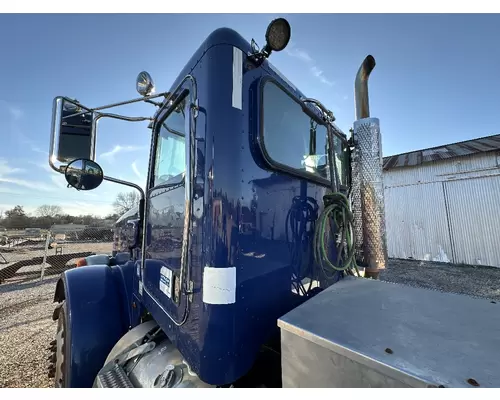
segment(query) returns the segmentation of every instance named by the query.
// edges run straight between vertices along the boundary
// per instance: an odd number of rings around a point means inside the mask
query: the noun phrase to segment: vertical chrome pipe
[[[363,62],[356,76],[355,87],[356,120],[353,127],[353,140],[355,148],[353,153],[352,166],[352,184],[351,195],[354,218],[354,234],[356,242],[356,258],[359,265],[365,268],[365,276],[377,278],[381,270],[385,269],[387,262],[387,251],[385,225],[385,212],[382,167],[382,154],[380,124],[378,118],[371,118],[369,110],[368,81],[371,72],[375,66],[375,59],[371,56],[367,56]]]
[[[356,76],[355,83],[355,108],[356,114],[355,119],[358,120],[370,117],[369,105],[368,88],[368,79],[370,75],[376,64],[373,56],[368,55],[364,60],[359,69]]]

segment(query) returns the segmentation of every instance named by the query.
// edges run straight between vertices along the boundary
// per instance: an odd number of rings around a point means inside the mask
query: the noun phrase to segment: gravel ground
[[[54,335],[56,326],[51,317],[54,307],[52,301],[57,277],[50,277],[40,283],[38,279],[26,281],[26,274],[23,279],[20,275],[19,279],[13,278],[0,286],[0,387],[52,387],[52,381],[47,374],[48,358],[49,353],[47,348]],[[381,280],[449,292],[500,300],[500,269],[481,267],[456,266],[444,264],[402,260],[391,260],[387,269],[381,275]],[[25,272],[32,267],[25,267],[18,272]]]
[[[478,266],[478,267],[456,265],[440,263],[415,261],[409,260],[393,260],[389,261],[388,268],[380,274],[380,279],[385,281],[436,290],[496,300],[500,300],[500,268]]]
[[[48,345],[55,337],[56,324],[52,319],[52,314],[55,306],[53,298],[58,275],[49,275],[40,283],[40,265],[33,265],[20,268],[14,277],[10,278],[0,285],[0,387],[33,387],[37,388],[53,386],[52,379],[48,379]],[[92,251],[98,253],[111,253],[112,243],[76,243],[64,245],[64,254]],[[6,265],[0,265],[0,272],[11,263],[24,259],[42,256],[44,251],[21,248],[11,252],[6,252],[5,257],[10,263]],[[52,249],[49,255],[53,255],[56,251]]]
[[[53,299],[57,277],[52,277],[41,282],[37,279],[33,280],[12,282],[0,285],[0,387],[30,387],[35,388],[50,387],[52,383],[48,376],[48,358],[49,353],[47,349],[54,336],[56,327],[52,319],[52,313],[54,308]]]

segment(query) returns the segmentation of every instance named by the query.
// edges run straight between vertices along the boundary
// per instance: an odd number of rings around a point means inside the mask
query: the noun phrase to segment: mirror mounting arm
[[[110,177],[104,176],[103,179],[112,182],[120,184],[131,187],[139,191],[140,195],[139,208],[139,219],[138,228],[135,233],[136,233],[136,237],[135,246],[129,249],[132,253],[134,247],[140,246],[141,242],[140,237],[141,239],[141,232],[144,222],[145,217],[144,213],[145,209],[145,191],[138,185],[131,182],[125,181],[118,179]]]
[[[157,107],[161,107],[162,105],[162,103],[156,102],[152,100],[143,100],[147,103],[155,105]]]
[[[120,106],[125,105],[126,105],[138,102],[148,102],[153,99],[161,97],[166,97],[170,95],[170,93],[168,92],[163,92],[158,94],[147,96],[142,97],[129,100],[111,104],[91,109],[91,111],[97,111]]]
[[[145,200],[145,193],[143,189],[138,185],[134,183],[126,181],[111,177],[107,176],[104,176],[103,179],[104,180],[120,184],[131,187],[139,191],[140,195],[140,200]]]
[[[94,123],[99,119],[105,117],[107,117],[115,119],[123,120],[131,122],[149,121],[153,121],[155,119],[151,117],[130,117],[116,114],[108,113],[98,113]]]
[[[98,107],[96,108],[90,108],[86,111],[82,112],[78,112],[71,115],[68,117],[73,117],[85,114],[89,111],[94,112],[101,110],[107,109],[130,104],[143,101],[154,105],[161,108],[162,103],[152,101],[151,99],[161,97],[167,98],[170,94],[170,92],[165,92],[159,94],[130,100]],[[115,116],[118,114],[97,113],[100,115],[110,116],[115,115]],[[136,118],[134,117],[122,117],[124,118]],[[69,98],[63,97],[64,100]],[[139,118],[146,118],[144,117],[136,117]],[[132,122],[135,119],[131,119]]]

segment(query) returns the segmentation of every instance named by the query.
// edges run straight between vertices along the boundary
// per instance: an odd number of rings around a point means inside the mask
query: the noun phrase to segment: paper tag
[[[172,270],[169,269],[165,267],[162,267],[160,271],[160,278],[159,287],[162,292],[170,298],[171,298],[172,288]]]
[[[143,293],[143,285],[142,281],[139,281],[138,286],[138,290],[141,297]]]
[[[203,302],[209,304],[232,304],[236,302],[236,267],[222,268],[205,267],[203,277]]]

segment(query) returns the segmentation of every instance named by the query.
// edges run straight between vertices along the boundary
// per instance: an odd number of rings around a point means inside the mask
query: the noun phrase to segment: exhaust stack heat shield
[[[363,118],[355,122],[353,135],[355,146],[352,163],[352,206],[354,217],[354,232],[356,243],[356,258],[359,265],[365,267],[367,275],[375,275],[386,267],[387,261],[387,252],[385,222],[385,211],[382,166],[382,155],[380,125],[378,118]]]

